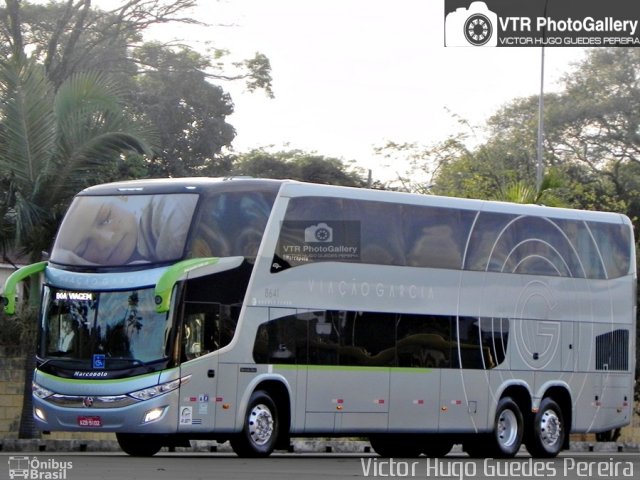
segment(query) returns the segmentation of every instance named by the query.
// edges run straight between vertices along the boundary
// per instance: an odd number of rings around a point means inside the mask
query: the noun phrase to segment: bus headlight
[[[157,408],[147,411],[144,418],[144,423],[147,423],[152,422],[159,419],[164,413],[167,407],[159,407],[161,408]]]
[[[34,382],[32,384],[32,394],[41,399],[44,399],[54,394],[55,393],[45,388]]]
[[[180,379],[175,380],[158,385],[133,392],[129,393],[128,395],[138,400],[144,401],[170,392],[177,389],[182,383],[186,383],[192,376],[188,376]]]
[[[39,419],[44,422],[46,422],[46,418],[45,414],[43,410],[39,408],[34,408],[34,415]]]

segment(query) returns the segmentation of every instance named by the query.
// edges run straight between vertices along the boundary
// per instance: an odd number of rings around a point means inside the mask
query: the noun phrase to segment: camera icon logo
[[[497,14],[489,10],[485,2],[479,1],[474,1],[469,5],[468,9],[461,7],[447,14],[445,21],[445,46],[497,46],[497,35],[495,26],[499,23]]]
[[[333,230],[330,226],[325,223],[318,223],[317,225],[313,225],[306,228],[304,232],[304,239],[306,243],[328,243],[333,241]]]

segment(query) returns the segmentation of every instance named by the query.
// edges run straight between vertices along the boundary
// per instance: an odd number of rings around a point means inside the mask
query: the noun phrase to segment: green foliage
[[[557,170],[551,168],[543,178],[541,186],[539,190],[533,185],[529,184],[522,180],[515,181],[503,186],[502,190],[495,194],[490,199],[523,204],[544,204],[548,206],[565,207],[567,206],[563,199],[558,195],[558,191],[563,185],[561,177]]]
[[[126,121],[112,85],[104,74],[87,73],[74,75],[55,92],[46,78],[42,66],[18,56],[0,64],[0,90],[2,97],[0,108],[0,177],[7,191],[0,197],[1,231],[4,246],[20,247],[30,254],[32,261],[38,260],[41,251],[48,248],[57,225],[58,216],[72,195],[81,188],[102,179],[100,167],[115,163],[122,152],[135,151],[142,154],[149,150],[136,128]]]
[[[211,84],[203,70],[209,66],[209,60],[192,50],[184,48],[171,49],[156,43],[147,43],[134,51],[135,59],[146,66],[143,72],[137,75],[131,92],[128,96],[130,110],[136,118],[144,119],[154,126],[158,134],[158,146],[150,166],[150,175],[158,176],[220,175],[230,167],[220,153],[223,148],[230,145],[235,135],[235,129],[226,122],[226,117],[233,112],[233,104],[230,97],[218,86]]]
[[[269,97],[273,97],[270,61],[263,53],[257,53],[247,60],[232,62],[227,51],[215,48],[203,55],[186,46],[175,43],[144,43],[143,34],[150,27],[171,22],[189,25],[202,23],[188,15],[189,10],[197,4],[197,0],[131,0],[116,2],[106,11],[95,8],[90,0],[68,1],[56,0],[41,5],[28,2],[8,2],[5,8],[0,7],[0,50],[9,57],[15,48],[23,55],[28,50],[32,59],[44,67],[45,75],[55,90],[76,72],[98,71],[107,72],[123,86],[120,96],[127,101],[126,113],[135,120],[150,125],[157,134],[153,158],[143,170],[146,176],[220,175],[228,171],[230,165],[221,152],[231,145],[236,130],[225,120],[234,110],[231,98],[217,83],[231,81],[244,81],[249,91],[263,90]],[[122,170],[132,175],[139,168],[111,168],[107,177]],[[18,19],[20,29],[13,29],[11,18]]]
[[[24,351],[32,351],[36,348],[37,332],[37,308],[29,307],[22,304],[20,310],[14,315],[9,316],[4,314],[0,309],[0,345],[16,347]]]
[[[412,168],[404,178],[430,178],[429,193],[474,198],[494,198],[609,211],[624,212],[633,219],[640,217],[640,166],[640,85],[640,53],[632,49],[598,49],[590,51],[584,61],[575,66],[575,70],[566,75],[563,91],[545,95],[543,160],[548,179],[553,178],[552,184],[536,192],[534,188],[537,162],[538,96],[515,99],[504,106],[488,119],[484,128],[485,139],[468,147],[469,134],[457,134],[431,146],[413,145],[410,152],[403,146],[392,145],[394,152],[412,161]],[[422,191],[419,186],[404,182],[409,190]]]
[[[380,147],[375,148],[375,153],[380,156],[393,168],[393,164],[398,163],[402,164],[408,161],[411,169],[404,175],[398,175],[398,182],[393,182],[386,185],[389,189],[422,193],[431,193],[434,178],[442,167],[447,165],[451,162],[466,157],[470,153],[464,144],[466,136],[459,134],[448,138],[441,142],[429,147],[422,146],[415,142],[407,143],[398,143],[390,141]]]
[[[270,98],[274,97],[273,91],[271,85],[271,67],[269,59],[262,53],[257,52],[253,58],[244,61],[243,64],[247,71],[247,87],[249,91],[254,91],[258,89],[263,89]]]
[[[366,182],[360,171],[351,169],[340,159],[326,157],[313,153],[308,153],[298,150],[282,151],[274,153],[268,152],[264,149],[255,149],[245,154],[242,154],[234,158],[232,175],[246,175],[255,177],[299,180],[314,183],[361,187],[365,186]]]

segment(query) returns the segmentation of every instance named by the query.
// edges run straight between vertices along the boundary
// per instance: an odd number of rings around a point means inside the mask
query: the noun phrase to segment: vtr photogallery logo
[[[565,0],[560,1],[546,0],[445,0],[445,47],[530,47],[555,46],[598,47],[619,46],[640,47],[640,2],[631,2],[627,0]]]
[[[485,2],[479,1],[475,1],[470,4],[468,8],[460,7],[446,15],[445,24],[445,36],[446,46],[497,46],[497,32],[498,18],[497,14],[489,10]]]

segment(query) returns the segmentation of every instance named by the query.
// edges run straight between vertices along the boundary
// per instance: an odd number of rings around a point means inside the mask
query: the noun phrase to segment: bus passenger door
[[[189,432],[210,431],[215,427],[215,411],[217,387],[218,356],[211,353],[219,348],[220,336],[220,328],[224,314],[224,307],[217,303],[193,302],[186,301],[183,305],[183,312],[180,333],[180,344],[181,378],[190,377],[188,381],[181,385],[178,421],[178,432]]]
[[[181,372],[181,377],[191,376],[188,382],[182,384],[180,394],[179,431],[190,432],[210,431],[216,426],[216,406],[221,406],[219,360],[217,352],[230,343],[234,335],[245,290],[251,271],[251,266],[245,263],[237,263],[243,259],[226,259],[226,264],[237,265],[239,267],[206,275],[201,271],[188,272],[192,276],[183,283],[179,296],[177,322],[179,330],[178,347]],[[223,264],[223,259],[215,266]]]

